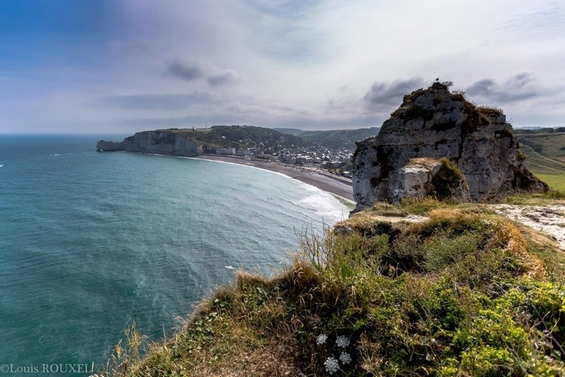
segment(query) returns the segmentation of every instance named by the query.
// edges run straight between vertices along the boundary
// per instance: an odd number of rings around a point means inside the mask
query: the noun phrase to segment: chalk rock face
[[[460,188],[452,187],[453,198],[457,200],[485,201],[504,194],[523,191],[548,191],[548,186],[533,176],[524,165],[524,156],[517,148],[517,143],[512,133],[512,128],[500,110],[477,107],[465,100],[463,95],[450,93],[447,86],[435,82],[430,88],[418,90],[404,97],[403,103],[382,126],[378,135],[359,142],[353,158],[353,182],[354,196],[359,209],[370,205],[376,201],[394,202],[408,196],[417,197],[437,192],[432,181],[439,170],[439,159],[444,158],[452,162],[465,179],[457,184]]]
[[[400,199],[405,196],[408,196],[418,198],[424,197],[429,191],[433,190],[432,183],[433,177],[439,172],[441,164],[440,160],[428,158],[416,158],[410,160],[407,165],[402,168],[400,173],[401,175],[400,186],[395,193],[395,199]]]
[[[97,151],[122,151],[148,153],[154,153],[193,157],[202,154],[202,152],[195,142],[178,133],[165,130],[158,130],[156,131],[147,131],[139,132],[131,136],[126,138],[121,142],[110,142],[102,140],[97,144]]]
[[[441,199],[449,198],[459,202],[470,201],[469,190],[464,177],[450,161],[445,159],[419,158],[413,158],[400,170],[400,186],[395,192],[394,201],[398,201],[405,197],[422,198],[426,196],[435,196]]]

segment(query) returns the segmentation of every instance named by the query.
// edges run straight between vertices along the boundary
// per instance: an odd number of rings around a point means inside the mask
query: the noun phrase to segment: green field
[[[517,137],[521,146],[520,149],[527,157],[526,162],[527,167],[539,178],[548,184],[553,188],[561,191],[565,191],[565,134],[561,133],[542,133],[526,134],[518,133]]]
[[[554,189],[565,192],[565,172],[560,173],[562,174],[552,174],[534,173],[538,178],[545,182],[551,187]]]

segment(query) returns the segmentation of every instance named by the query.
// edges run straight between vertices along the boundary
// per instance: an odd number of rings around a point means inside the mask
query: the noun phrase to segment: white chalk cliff
[[[165,130],[158,130],[154,131],[147,131],[139,132],[131,136],[126,138],[121,142],[114,142],[101,140],[96,147],[98,151],[122,151],[146,153],[153,153],[182,156],[194,157],[202,154],[201,148],[193,141],[178,133]]]
[[[358,209],[369,206],[376,201],[398,201],[405,197],[417,197],[426,195],[445,196],[445,192],[441,192],[438,178],[443,165],[444,175],[451,171],[456,180],[443,187],[458,201],[485,201],[501,195],[523,191],[547,191],[549,187],[530,173],[524,163],[525,157],[518,149],[518,144],[512,133],[512,127],[499,109],[477,107],[466,100],[462,94],[451,93],[446,85],[435,82],[430,88],[418,90],[404,97],[403,103],[382,126],[378,135],[359,142],[353,158],[353,187]]]

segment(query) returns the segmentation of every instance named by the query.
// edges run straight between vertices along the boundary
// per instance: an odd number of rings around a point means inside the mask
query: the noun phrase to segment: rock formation
[[[404,97],[403,103],[382,126],[378,135],[359,142],[353,158],[353,187],[358,209],[369,206],[376,201],[396,202],[405,197],[420,197],[428,195],[460,201],[485,201],[501,195],[524,191],[548,191],[548,186],[532,175],[526,168],[524,163],[525,157],[519,150],[510,125],[500,109],[476,106],[467,101],[462,94],[451,93],[446,85],[436,81],[430,88],[418,90]]]
[[[97,151],[122,151],[148,153],[154,153],[193,157],[202,154],[201,148],[193,141],[179,133],[168,130],[157,130],[155,131],[145,131],[136,133],[132,136],[126,138],[121,142],[113,142],[101,140],[97,145]]]

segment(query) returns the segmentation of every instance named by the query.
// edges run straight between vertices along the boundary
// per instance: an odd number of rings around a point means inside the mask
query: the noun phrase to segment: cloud
[[[175,77],[187,81],[194,81],[200,79],[205,79],[211,87],[220,86],[236,82],[240,79],[240,75],[235,71],[231,69],[227,69],[223,71],[216,71],[210,68],[206,69],[195,63],[186,63],[180,60],[175,60],[166,64],[167,66],[162,75],[164,77]]]
[[[380,126],[385,119],[375,119],[374,117],[364,116],[353,117],[346,120],[322,117],[313,118],[309,117],[291,116],[280,118],[276,117],[267,119],[247,116],[243,117],[235,117],[231,114],[225,114],[219,111],[218,113],[196,114],[183,117],[153,118],[140,118],[124,120],[119,123],[128,126],[155,128],[174,127],[203,127],[206,123],[208,127],[215,125],[227,124],[230,125],[244,124],[265,127],[284,127],[297,128],[305,130],[336,129],[359,128],[366,128]]]
[[[493,88],[496,84],[494,80],[490,79],[484,79],[474,83],[469,87],[467,88],[466,93],[470,95],[485,96],[491,95],[493,92]]]
[[[369,91],[364,95],[363,99],[367,108],[372,111],[381,112],[385,110],[389,110],[391,106],[398,106],[402,101],[403,96],[422,86],[424,81],[422,78],[416,77],[408,80],[399,80],[389,84],[383,82],[379,83],[374,83]]]
[[[251,9],[255,11],[254,17],[257,21],[249,25],[252,32],[249,37],[257,50],[266,57],[275,61],[283,61],[287,64],[292,62],[301,64],[320,61],[320,56],[325,56],[324,51],[327,45],[328,35],[317,23],[320,17],[324,12],[324,7],[321,1],[317,0],[296,1],[292,0],[244,0],[245,4]]]
[[[538,97],[548,96],[554,94],[553,90],[546,88],[539,88],[533,84],[535,80],[532,74],[528,72],[521,72],[514,75],[503,83],[499,84],[495,80],[487,78],[475,82],[466,89],[466,93],[471,96],[481,97],[486,100],[500,104],[516,102],[522,101]]]
[[[184,80],[188,81],[192,81],[204,77],[202,70],[199,66],[192,64],[187,64],[180,61],[172,61],[168,66],[163,73],[163,76],[167,76],[178,77]]]
[[[363,99],[361,98],[350,95],[346,95],[346,96],[336,99],[333,98],[328,101],[325,109],[326,113],[331,114],[339,114],[343,115],[350,114],[350,115],[364,113],[363,107],[364,103]]]
[[[510,87],[521,88],[526,85],[532,82],[532,75],[528,72],[522,72],[524,73],[519,73],[515,75],[510,79],[508,80],[506,84]]]
[[[227,70],[221,73],[208,76],[207,80],[210,85],[213,86],[219,86],[235,82],[235,81],[239,80],[240,75],[236,72],[232,70]]]
[[[550,1],[548,2],[539,2],[536,7],[526,12],[516,14],[510,20],[503,23],[498,28],[502,30],[506,29],[514,35],[520,38],[537,39],[560,39],[565,31],[565,24],[563,20],[565,16],[565,6],[562,2],[556,1]]]
[[[349,90],[347,85],[339,88],[341,96],[336,98],[332,98],[327,102],[324,110],[324,114],[347,122],[347,119],[356,119],[360,117],[366,119],[363,124],[369,124],[366,122],[374,122],[373,125],[379,125],[382,120],[386,119],[393,110],[401,104],[404,96],[423,86],[424,80],[419,77],[415,77],[407,80],[398,80],[391,83],[383,82],[377,82],[372,85],[370,89],[361,97],[353,91]]]

